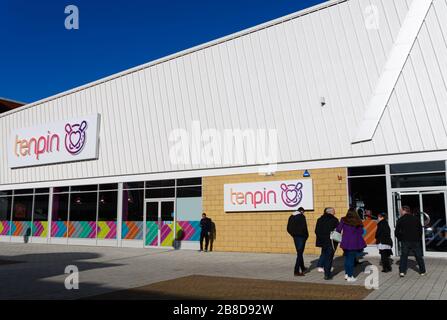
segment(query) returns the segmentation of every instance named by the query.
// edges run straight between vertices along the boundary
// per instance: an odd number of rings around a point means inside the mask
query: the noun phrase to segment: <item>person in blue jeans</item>
[[[363,236],[363,223],[355,209],[350,208],[347,213],[345,217],[342,218],[336,230],[342,234],[342,239],[340,246],[344,251],[345,279],[349,282],[353,282],[357,280],[354,276],[354,272],[355,262],[358,256],[363,250],[367,246]]]
[[[338,244],[330,239],[331,232],[335,230],[339,223],[338,219],[335,216],[335,208],[329,207],[324,209],[324,213],[317,221],[315,229],[316,239],[316,246],[321,248],[321,254],[318,263],[317,267],[319,272],[324,272],[324,280],[332,280],[332,265],[335,252]]]
[[[297,252],[297,256],[294,271],[294,276],[303,276],[307,269],[304,265],[304,259],[303,255],[305,248],[305,244],[308,238],[308,233],[307,222],[303,212],[305,212],[304,208],[300,207],[297,211],[292,214],[289,218],[287,226],[287,231],[293,238],[295,246]]]

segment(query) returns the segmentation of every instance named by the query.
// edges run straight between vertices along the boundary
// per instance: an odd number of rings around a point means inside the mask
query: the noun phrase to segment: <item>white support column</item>
[[[123,183],[119,183],[118,186],[118,192],[117,211],[117,239],[118,247],[122,247],[122,218],[123,198]]]
[[[55,188],[51,187],[49,192],[49,196],[48,215],[48,230],[47,239],[48,243],[50,242],[52,225],[52,220],[53,202],[53,193],[54,189]]]

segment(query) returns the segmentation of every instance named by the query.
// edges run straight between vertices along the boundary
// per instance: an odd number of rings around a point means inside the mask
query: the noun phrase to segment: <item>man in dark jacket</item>
[[[378,222],[375,236],[377,247],[378,245],[379,252],[381,256],[381,259],[383,270],[381,271],[386,273],[392,271],[390,260],[390,256],[392,255],[392,249],[393,243],[391,237],[391,231],[387,219],[387,215],[384,213],[379,213],[378,218],[379,222]]]
[[[203,241],[205,238],[205,252],[207,252],[209,243],[211,230],[212,228],[212,224],[211,219],[206,216],[206,213],[202,213],[202,218],[200,222],[201,233],[200,234],[200,251],[203,251]]]
[[[325,208],[324,213],[317,221],[315,230],[316,236],[316,246],[321,248],[321,254],[318,263],[319,272],[324,272],[324,280],[332,280],[332,267],[334,255],[338,244],[330,239],[331,232],[335,230],[339,223],[338,219],[335,216],[335,209],[330,207],[329,208]]]
[[[401,217],[397,221],[395,231],[395,236],[401,243],[401,253],[399,270],[400,274],[400,277],[404,277],[407,271],[408,256],[411,250],[414,252],[419,268],[420,275],[425,275],[426,273],[425,265],[423,257],[422,242],[422,226],[419,217],[412,215],[409,206],[403,206],[400,211]]]
[[[304,254],[306,240],[308,239],[308,233],[307,222],[304,213],[305,209],[301,207],[289,217],[287,228],[288,233],[293,237],[297,253],[297,257],[294,272],[294,276],[304,276],[304,274],[307,270],[304,265],[304,261],[303,252]]]

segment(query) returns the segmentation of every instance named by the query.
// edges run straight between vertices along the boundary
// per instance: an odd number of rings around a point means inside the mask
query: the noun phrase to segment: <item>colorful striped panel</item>
[[[67,226],[68,222],[64,221],[52,221],[51,226],[51,237],[53,237],[62,238],[67,236]]]
[[[365,241],[368,245],[372,245],[375,244],[375,235],[377,228],[377,222],[374,220],[365,220],[364,222],[363,220],[364,228],[364,232],[363,236]]]
[[[27,235],[31,236],[31,221],[13,221],[11,227],[11,235],[14,236],[23,236]]]
[[[46,221],[34,221],[33,224],[33,236],[36,237],[40,237],[44,238],[47,237],[48,233],[48,222]]]
[[[182,233],[178,240],[191,241],[199,241],[200,239],[200,221],[178,221],[178,225],[179,225],[182,231]]]
[[[69,223],[68,232],[68,236],[71,238],[78,238],[95,239],[96,237],[96,222],[94,221],[70,221]]]
[[[98,221],[97,226],[97,238],[100,239],[116,239],[117,231],[117,223],[114,221]]]
[[[146,223],[146,228],[145,245],[148,246],[158,246],[158,226],[157,222],[153,221],[149,221],[147,222]]]
[[[162,225],[160,238],[161,246],[170,247],[171,247],[175,244],[173,242],[174,238],[174,234],[173,230],[174,224],[173,222],[163,222]],[[177,222],[176,231],[181,229],[178,223]]]
[[[143,221],[123,221],[122,224],[122,239],[129,240],[142,240],[143,238]]]
[[[10,234],[10,221],[0,221],[0,236],[9,236]]]

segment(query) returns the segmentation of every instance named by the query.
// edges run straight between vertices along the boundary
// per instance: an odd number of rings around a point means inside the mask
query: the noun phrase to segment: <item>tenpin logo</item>
[[[302,179],[304,180],[269,181],[235,184],[224,184],[224,206],[226,212],[269,211],[291,211],[296,209],[301,206],[308,210],[313,210],[313,196],[312,179]]]
[[[68,123],[66,124],[65,129],[66,133],[65,138],[65,145],[66,149],[70,154],[75,155],[79,154],[85,146],[86,138],[87,121],[83,121],[79,124],[74,124],[72,125]]]
[[[297,206],[301,201],[303,197],[303,184],[300,182],[296,184],[289,184],[283,183],[281,184],[281,188],[282,192],[281,197],[285,205],[292,208]]]

